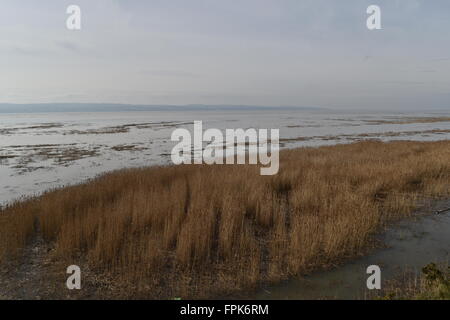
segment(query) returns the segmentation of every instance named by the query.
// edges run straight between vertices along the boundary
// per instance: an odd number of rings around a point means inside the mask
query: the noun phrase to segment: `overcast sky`
[[[38,0],[1,0],[0,13],[0,102],[23,103],[58,102],[107,102],[141,104],[235,104],[313,106],[336,108],[394,108],[450,108],[450,1],[446,0],[238,0]],[[80,5],[82,12],[82,31],[66,30],[66,7],[71,4]],[[382,11],[382,30],[369,31],[366,26],[366,10],[369,4],[378,4]]]

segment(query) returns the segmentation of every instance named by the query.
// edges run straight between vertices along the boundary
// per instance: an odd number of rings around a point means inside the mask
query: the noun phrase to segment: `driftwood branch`
[[[434,213],[436,214],[441,214],[445,212],[450,211],[450,208],[446,208],[448,209],[439,210]]]

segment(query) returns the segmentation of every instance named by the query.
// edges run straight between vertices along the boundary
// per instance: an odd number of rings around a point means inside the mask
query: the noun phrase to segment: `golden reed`
[[[220,297],[253,289],[262,283],[274,282],[335,263],[344,258],[360,254],[371,242],[371,236],[387,223],[411,214],[419,199],[450,195],[450,141],[430,142],[389,142],[368,141],[344,145],[281,151],[280,172],[274,176],[261,176],[257,165],[187,165],[123,170],[107,174],[86,183],[49,192],[41,196],[10,205],[0,212],[0,259],[11,261],[21,255],[21,251],[36,232],[40,232],[51,249],[47,254],[64,278],[66,265],[75,264],[96,277],[85,277],[90,297],[153,298],[197,298]]]

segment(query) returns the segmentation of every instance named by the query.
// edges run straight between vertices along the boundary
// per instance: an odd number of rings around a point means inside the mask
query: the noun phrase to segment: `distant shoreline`
[[[204,105],[200,104],[180,105],[149,105],[127,104],[99,103],[70,103],[26,104],[14,104],[4,103],[0,105],[0,113],[37,113],[70,112],[124,112],[155,111],[238,111],[285,110],[316,111],[326,111],[326,108],[306,107],[284,106],[267,106],[245,105]]]
[[[319,107],[275,105],[272,106],[268,105],[210,104],[212,105],[202,104],[137,104],[105,103],[56,103],[0,103],[0,114],[46,113],[60,113],[115,112],[144,112],[148,111],[169,112],[198,111],[301,111],[322,113],[320,112],[343,113],[347,112],[364,114],[371,113],[389,113],[396,114],[415,113],[446,114],[450,112],[450,108],[435,108],[431,109],[427,108],[415,109],[393,109],[384,107],[373,109],[359,109],[345,108]]]

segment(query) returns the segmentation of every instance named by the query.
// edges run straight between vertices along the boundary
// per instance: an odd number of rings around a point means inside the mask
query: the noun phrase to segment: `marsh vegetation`
[[[373,245],[372,236],[387,224],[410,215],[423,199],[450,196],[450,140],[437,142],[388,142],[368,141],[336,146],[287,150],[281,152],[280,172],[274,176],[260,176],[258,165],[189,165],[130,169],[110,173],[82,184],[48,192],[41,196],[8,205],[0,211],[0,262],[19,265],[28,245],[39,234],[46,247],[42,259],[50,262],[46,274],[54,290],[47,297],[66,297],[64,268],[75,263],[84,271],[84,290],[73,294],[85,298],[202,298],[236,296],[241,292],[255,289],[263,283],[275,283],[293,276],[332,266],[345,259],[364,253]]]

